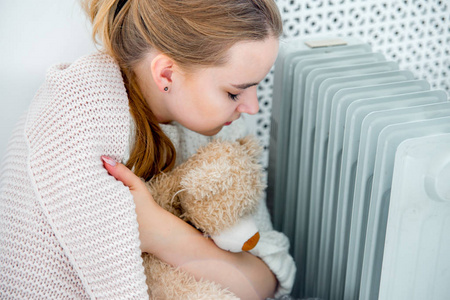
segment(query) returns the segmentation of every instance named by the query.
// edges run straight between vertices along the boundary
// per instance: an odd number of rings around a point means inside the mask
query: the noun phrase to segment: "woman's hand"
[[[158,230],[162,230],[160,220],[160,215],[161,211],[164,211],[154,200],[144,182],[123,164],[117,162],[111,158],[106,156],[101,156],[104,163],[104,167],[107,169],[108,173],[128,187],[133,197],[136,208],[137,219],[139,226],[140,239],[141,243],[140,247],[143,252],[153,253],[152,248],[155,249],[152,239],[157,237],[160,233]]]
[[[149,201],[154,202],[153,198],[142,180],[138,177],[124,165],[117,162],[111,158],[106,156],[101,156],[104,163],[104,167],[107,169],[108,173],[128,187],[133,196],[135,202],[144,202]]]
[[[179,267],[193,275],[198,280],[202,278],[216,282],[227,288],[242,299],[264,299],[273,296],[277,282],[275,277],[265,263],[258,258],[246,252],[236,253],[227,252],[217,247],[211,240],[206,238],[193,227],[157,205],[144,183],[126,167],[108,157],[103,156],[104,166],[112,176],[121,181],[129,188],[134,198],[135,203],[141,243],[141,250],[152,254],[168,264]]]

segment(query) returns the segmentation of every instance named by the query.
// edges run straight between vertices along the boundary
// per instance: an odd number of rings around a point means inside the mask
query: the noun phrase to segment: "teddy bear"
[[[262,178],[262,167],[258,160],[262,151],[260,145],[255,137],[248,136],[235,141],[226,141],[217,139],[202,147],[185,162],[169,172],[159,174],[146,183],[156,202],[162,207],[190,224],[202,232],[205,238],[211,238],[217,246],[225,250],[234,252],[249,251],[255,246],[259,239],[259,234],[253,218],[265,187]],[[216,283],[205,280],[198,281],[191,275],[178,268],[173,267],[161,261],[152,254],[144,253],[142,254],[150,299],[238,299],[233,293]]]

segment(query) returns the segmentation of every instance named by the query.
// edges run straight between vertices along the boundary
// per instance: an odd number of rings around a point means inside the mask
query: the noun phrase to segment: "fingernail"
[[[116,165],[116,161],[113,159],[107,156],[101,156],[101,159],[106,163],[111,166],[115,167]]]

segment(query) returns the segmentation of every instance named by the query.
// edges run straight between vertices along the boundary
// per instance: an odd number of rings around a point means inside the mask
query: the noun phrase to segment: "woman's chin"
[[[213,136],[217,134],[222,130],[223,126],[209,130],[205,131],[194,131],[205,136]]]

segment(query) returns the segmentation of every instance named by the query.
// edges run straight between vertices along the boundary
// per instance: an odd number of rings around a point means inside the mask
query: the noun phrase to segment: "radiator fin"
[[[385,240],[392,235],[387,224],[390,215],[391,189],[393,190],[395,155],[399,146],[405,141],[450,133],[450,104],[446,92],[439,90],[430,90],[429,82],[415,79],[411,71],[399,70],[398,63],[386,60],[383,54],[373,52],[368,45],[353,39],[342,39],[342,45],[314,48],[309,48],[302,39],[283,45],[275,65],[272,121],[275,125],[271,131],[269,153],[268,202],[273,211],[273,219],[275,228],[284,232],[291,241],[291,252],[297,264],[297,274],[293,293],[294,297],[318,297],[322,299],[377,299],[380,293],[399,293],[399,288],[390,286],[383,276],[393,278],[405,270],[392,270],[384,264],[383,257],[392,257],[392,253],[386,254]],[[434,241],[446,249],[443,240],[444,235],[450,236],[447,218],[434,227],[440,233]],[[399,238],[392,247],[403,247]],[[440,294],[446,285],[433,293]],[[438,272],[437,268],[428,272]]]

